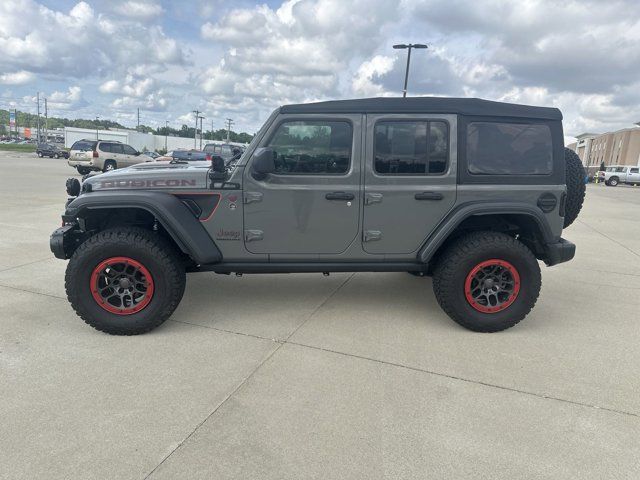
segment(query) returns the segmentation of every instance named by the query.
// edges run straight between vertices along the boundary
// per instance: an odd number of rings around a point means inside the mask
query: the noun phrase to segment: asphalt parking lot
[[[64,201],[64,180],[75,173],[62,160],[38,159],[34,155],[0,152],[0,478],[149,478],[328,479],[373,478],[551,478],[640,479],[640,188],[589,185],[584,213],[564,235],[578,246],[575,261],[543,270],[543,289],[535,309],[521,325],[498,334],[477,334],[460,328],[437,307],[429,280],[398,273],[372,274],[226,276],[204,273],[189,276],[185,297],[170,321],[148,335],[115,338],[90,329],[74,314],[65,297],[63,281],[65,262],[53,258],[48,247],[49,233],[59,225]]]

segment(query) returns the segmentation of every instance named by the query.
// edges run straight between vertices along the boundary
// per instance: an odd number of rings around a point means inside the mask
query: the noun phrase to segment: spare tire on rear
[[[571,149],[565,147],[566,181],[567,192],[566,197],[564,223],[564,229],[572,224],[578,216],[583,204],[586,190],[585,179],[585,171],[579,156]]]

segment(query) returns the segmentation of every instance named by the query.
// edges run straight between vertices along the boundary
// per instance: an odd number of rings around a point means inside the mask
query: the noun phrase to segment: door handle
[[[325,197],[328,200],[342,200],[349,201],[354,200],[355,196],[353,193],[341,192],[332,192],[326,194]]]
[[[442,200],[443,198],[443,194],[438,192],[419,192],[421,193],[416,193],[414,197],[417,200]]]

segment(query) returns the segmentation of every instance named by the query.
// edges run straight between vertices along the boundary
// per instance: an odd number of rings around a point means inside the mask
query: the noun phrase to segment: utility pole
[[[230,140],[230,132],[232,124],[234,123],[232,119],[231,118],[227,118],[226,120],[227,126],[227,135],[226,140],[228,144]]]
[[[41,142],[40,133],[40,109],[39,92],[37,92],[37,143]]]
[[[167,149],[168,141],[168,126],[169,122],[167,119],[165,122],[165,154],[167,153],[168,147]]]
[[[195,124],[194,143],[194,150],[197,146],[197,137],[198,123],[198,119],[200,113],[202,113],[198,110],[194,110],[193,112],[195,115]]]
[[[211,139],[213,142],[214,138],[214,122],[212,118],[211,123]]]
[[[45,136],[44,134],[45,142],[49,141],[48,140],[48,114],[47,103],[47,99],[46,96],[44,100],[45,128]]]
[[[98,142],[99,138],[99,125],[98,127],[99,116],[96,116],[95,120],[96,124],[96,139]]]
[[[136,130],[139,131],[140,125],[140,109],[138,106],[137,111],[137,126]]]
[[[200,119],[200,150],[202,150],[202,143],[203,131],[202,122],[205,117],[203,116],[196,117]]]
[[[407,94],[407,89],[409,69],[411,56],[411,50],[415,48],[416,49],[427,49],[429,45],[423,44],[398,44],[393,46],[394,49],[408,49],[407,61],[405,75],[403,94],[403,99]]]

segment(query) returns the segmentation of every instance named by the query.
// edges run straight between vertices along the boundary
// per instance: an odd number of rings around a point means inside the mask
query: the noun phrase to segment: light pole
[[[407,89],[409,69],[410,64],[411,52],[412,49],[427,49],[429,45],[423,44],[397,44],[392,46],[395,49],[408,49],[407,61],[406,68],[405,76],[403,93],[403,97],[406,97],[407,93]]]
[[[99,125],[98,127],[99,116],[96,116],[95,120],[96,122],[96,139],[98,142],[99,138]]]

